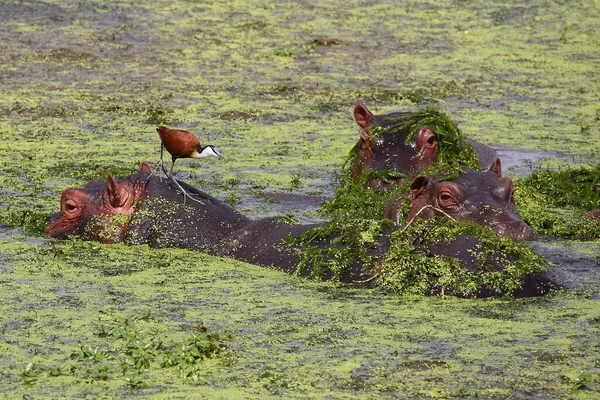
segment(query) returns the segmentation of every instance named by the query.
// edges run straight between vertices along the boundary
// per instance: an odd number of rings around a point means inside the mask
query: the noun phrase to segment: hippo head
[[[479,172],[465,167],[461,168],[462,173],[456,178],[451,180],[441,181],[433,177],[419,176],[415,178],[410,187],[410,207],[406,221],[409,222],[418,217],[428,217],[444,214],[458,220],[469,221],[496,229],[496,233],[518,240],[535,240],[536,234],[532,228],[520,219],[517,214],[513,196],[515,189],[510,179],[501,177],[501,161],[496,157],[487,171]],[[402,199],[397,199],[387,207],[385,216],[398,222],[400,215],[400,210]]]
[[[120,182],[114,179],[109,173],[106,181],[98,180],[91,181],[82,189],[69,188],[63,192],[60,203],[61,211],[51,217],[49,223],[43,232],[57,239],[64,239],[72,235],[81,237],[86,240],[95,240],[105,243],[114,243],[122,241],[129,218],[144,193],[144,187],[140,184],[141,180],[137,179]],[[147,164],[141,163],[139,174],[147,176],[151,171]]]
[[[378,116],[372,114],[364,104],[358,104],[354,111],[355,120],[362,129],[359,142],[354,146],[358,156],[353,169],[354,176],[360,178],[367,170],[376,171],[392,171],[397,174],[388,174],[385,178],[374,176],[369,179],[367,183],[368,187],[386,189],[395,182],[404,180],[404,175],[419,171],[434,165],[438,148],[434,132],[428,126],[422,126],[418,128],[411,142],[407,144],[406,139],[409,133],[409,129],[403,129],[399,126],[410,118],[410,113],[396,112]]]

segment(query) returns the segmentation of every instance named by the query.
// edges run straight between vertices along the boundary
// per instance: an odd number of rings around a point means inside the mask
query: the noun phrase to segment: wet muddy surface
[[[394,110],[415,110],[431,103],[448,113],[468,136],[498,149],[505,174],[517,179],[535,170],[595,164],[600,147],[600,55],[600,10],[596,1],[548,2],[413,1],[400,5],[396,2],[156,1],[142,5],[131,1],[7,1],[0,3],[0,187],[0,393],[7,398],[112,397],[188,398],[199,394],[211,398],[582,398],[597,398],[600,385],[598,346],[600,335],[600,244],[542,236],[531,246],[547,256],[570,289],[544,298],[472,300],[389,295],[375,291],[307,280],[239,262],[190,251],[103,245],[93,242],[51,240],[35,230],[46,215],[58,211],[61,191],[113,173],[119,177],[134,172],[142,160],[156,166],[159,160],[158,124],[190,130],[205,144],[218,144],[226,160],[178,160],[175,176],[231,204],[252,218],[292,213],[302,222],[318,221],[318,203],[333,196],[337,174],[359,134],[351,113],[359,100],[377,114]],[[163,368],[171,351],[204,328],[231,337],[224,354],[180,367]]]
[[[596,157],[589,155],[576,155],[557,152],[517,149],[501,146],[496,148],[498,155],[502,161],[503,174],[512,178],[517,178],[525,176],[535,171],[556,170],[560,168],[568,168],[568,166],[595,166],[597,162]]]

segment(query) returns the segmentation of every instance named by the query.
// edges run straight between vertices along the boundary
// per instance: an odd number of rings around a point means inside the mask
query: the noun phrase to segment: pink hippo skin
[[[64,239],[71,235],[78,236],[88,240],[95,240],[105,243],[112,243],[121,242],[126,234],[127,222],[135,209],[135,205],[140,201],[146,190],[144,181],[139,179],[131,179],[120,183],[109,173],[106,181],[98,180],[91,181],[82,189],[71,188],[64,191],[60,199],[61,212],[53,217],[50,223],[43,232],[55,238]],[[150,174],[150,168],[143,163],[140,167],[140,174]]]
[[[496,157],[486,172],[480,172],[464,167],[461,174],[457,178],[447,181],[440,181],[433,177],[418,176],[411,184],[409,197],[411,205],[406,221],[409,222],[418,217],[428,217],[445,214],[455,219],[474,222],[480,225],[494,228],[498,234],[518,240],[536,240],[536,234],[533,229],[518,217],[513,196],[515,190],[511,180],[501,176],[501,161]],[[401,196],[396,198],[385,208],[384,217],[399,222],[401,208],[405,198]]]
[[[423,126],[418,129],[412,142],[408,144],[405,143],[406,137],[410,133],[408,129],[401,129],[399,125],[407,121],[412,113],[406,112],[393,112],[382,115],[374,115],[363,103],[355,106],[354,114],[355,120],[362,130],[359,140],[352,150],[357,153],[357,159],[353,166],[353,175],[358,179],[368,170],[375,171],[386,170],[406,175],[414,174],[434,165],[438,151],[438,145],[435,133],[428,126]],[[472,146],[482,165],[489,165],[496,154],[494,150],[480,143],[470,140],[466,140],[466,144]],[[368,187],[374,188],[387,189],[396,182],[402,183],[404,178],[384,180],[373,176],[367,183]],[[385,128],[375,139],[372,131],[379,128]]]

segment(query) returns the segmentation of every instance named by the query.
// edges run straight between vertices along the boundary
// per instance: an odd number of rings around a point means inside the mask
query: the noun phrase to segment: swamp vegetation
[[[141,5],[134,1],[10,0],[0,3],[0,233],[0,393],[7,398],[83,397],[222,398],[540,398],[597,398],[600,387],[600,247],[596,230],[579,218],[598,204],[597,154],[600,150],[600,30],[600,6],[596,0],[487,3],[467,0],[394,2],[320,1],[156,1]],[[505,172],[518,178],[517,204],[523,218],[542,235],[531,247],[557,264],[556,271],[575,287],[543,298],[475,300],[395,294],[290,276],[276,271],[192,251],[52,240],[40,234],[48,216],[57,211],[61,191],[113,174],[120,177],[136,171],[140,161],[159,163],[159,141],[154,127],[159,124],[191,130],[206,144],[219,145],[226,161],[179,161],[175,176],[230,203],[249,216],[259,217],[292,212],[303,222],[324,218],[316,209],[275,202],[265,194],[279,191],[333,198],[345,159],[360,134],[350,114],[357,101],[365,101],[374,112],[423,109],[431,104],[447,113],[469,137],[499,149]],[[354,217],[368,219],[369,203],[346,199],[359,211]],[[369,225],[359,237],[364,241],[386,227]]]

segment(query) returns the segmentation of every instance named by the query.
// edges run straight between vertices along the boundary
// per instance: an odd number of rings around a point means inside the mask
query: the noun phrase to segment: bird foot
[[[169,179],[176,184],[176,185],[183,195],[183,203],[185,206],[186,198],[188,198],[203,205],[205,204],[202,200],[196,199],[191,196],[188,192],[186,192],[176,179],[169,175]]]

